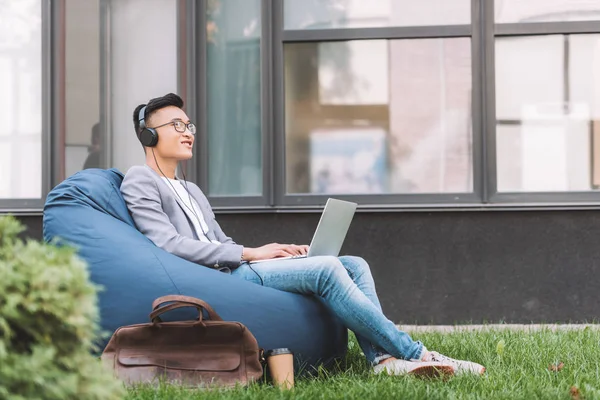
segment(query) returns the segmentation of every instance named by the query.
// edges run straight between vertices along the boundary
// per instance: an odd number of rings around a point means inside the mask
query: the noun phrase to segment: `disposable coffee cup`
[[[287,348],[279,348],[275,349],[272,349],[265,352],[265,356],[267,361],[267,365],[274,385],[284,389],[291,389],[294,385],[294,375],[293,356],[293,352]]]

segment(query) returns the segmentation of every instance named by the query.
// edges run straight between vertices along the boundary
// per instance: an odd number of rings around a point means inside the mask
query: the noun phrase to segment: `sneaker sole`
[[[482,366],[480,369],[476,370],[473,369],[469,370],[458,370],[454,373],[457,375],[460,374],[469,375],[467,374],[473,375],[477,375],[482,376],[485,374],[486,370],[486,368]]]
[[[409,372],[410,375],[414,375],[419,377],[428,378],[448,377],[454,375],[454,367],[446,365],[440,366],[435,366],[427,365],[425,366],[421,366],[416,368]]]

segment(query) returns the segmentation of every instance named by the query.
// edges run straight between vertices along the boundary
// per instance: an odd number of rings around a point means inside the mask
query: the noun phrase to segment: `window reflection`
[[[169,0],[65,0],[64,5],[64,61],[56,75],[64,74],[64,129],[55,136],[64,150],[64,162],[59,173],[63,179],[84,168],[106,168],[115,167],[124,173],[133,165],[143,164],[145,157],[142,147],[134,131],[132,113],[137,105],[170,92],[177,93],[178,65],[177,42],[177,2]],[[151,59],[161,61],[147,62]],[[160,30],[154,28],[162,26]]]
[[[495,0],[495,19],[496,23],[516,23],[539,22],[562,21],[585,21],[600,20],[600,0],[499,0]]]
[[[214,196],[257,196],[262,194],[262,141],[261,104],[261,2],[257,0],[236,0],[220,1],[214,0],[207,3],[207,102],[209,181],[209,195]]]
[[[388,40],[286,44],[285,51],[286,136],[286,176],[288,193],[440,193],[472,191],[471,74],[470,40],[466,38],[451,39]]]
[[[527,37],[498,38],[496,42],[496,62],[497,172],[498,190],[503,192],[536,191],[587,191],[597,189],[600,183],[600,76],[600,35],[558,35]]]
[[[424,0],[418,1],[408,0],[284,0],[284,29],[325,29],[371,27],[400,26],[442,25],[470,24],[470,0]]]
[[[40,198],[42,190],[42,154],[41,150],[42,128],[42,23],[41,18],[42,4],[41,0],[30,0],[14,1],[0,0],[0,166],[0,198]]]
[[[106,130],[100,119],[100,65],[100,43],[101,37],[100,19],[100,0],[88,0],[84,2],[77,0],[65,0],[65,62],[64,66],[65,82],[65,121],[64,146],[65,150],[64,177],[67,177],[84,168],[107,168]],[[87,56],[81,58],[82,53]]]

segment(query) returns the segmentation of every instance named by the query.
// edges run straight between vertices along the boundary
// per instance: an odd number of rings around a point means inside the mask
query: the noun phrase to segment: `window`
[[[207,78],[206,82],[207,98],[208,154],[208,194],[214,197],[241,196],[261,196],[263,192],[261,98],[261,2],[256,0],[207,1]]]
[[[373,27],[400,26],[449,25],[470,24],[470,0],[425,0],[419,1],[407,0],[284,0],[284,29],[331,29]]]
[[[177,10],[178,3],[171,0],[111,0],[110,5],[110,29],[108,38],[110,38],[110,57],[108,63],[110,78],[107,86],[110,96],[107,100],[110,105],[108,109],[109,117],[107,121],[110,131],[112,156],[110,165],[125,172],[133,165],[143,164],[145,160],[143,149],[135,133],[133,126],[133,111],[137,105],[147,102],[151,98],[162,96],[170,92],[178,93],[178,74],[177,29],[178,25]],[[188,103],[186,110],[192,107]]]
[[[24,0],[22,1],[0,1],[0,86],[1,90],[0,105],[0,199],[41,199],[43,192],[42,165],[43,156],[42,147],[44,126],[43,105],[43,73],[42,42],[43,24],[41,0]]]
[[[48,188],[85,167],[116,168],[125,173],[131,166],[145,162],[144,152],[133,130],[132,110],[139,104],[172,91],[186,100],[186,111],[199,127],[195,159],[184,166],[217,208],[302,208],[322,205],[330,195],[357,201],[363,206],[411,207],[503,207],[509,204],[533,206],[598,203],[600,192],[600,0],[208,0],[203,2],[179,0],[19,0],[0,0],[0,189],[0,206],[4,209],[38,209]]]
[[[61,146],[64,150],[64,162],[61,166],[61,178],[67,177],[84,168],[108,168],[110,151],[107,151],[106,124],[101,119],[101,46],[102,34],[100,0],[93,0],[82,2],[78,0],[66,0],[64,11],[64,39],[65,55],[64,66],[60,72],[64,77],[64,114],[62,118],[64,124],[59,131]]]
[[[592,21],[600,19],[600,0],[495,0],[495,19],[497,23],[521,23],[540,22],[563,21]]]
[[[441,193],[473,192],[471,108],[471,59],[469,38],[447,39],[373,40],[337,42],[294,43],[285,45],[286,163],[287,193],[334,194]]]
[[[524,192],[583,191],[598,190],[600,182],[600,129],[600,103],[600,34],[585,35],[554,35],[498,38],[496,42],[496,95],[498,192]]]
[[[177,27],[178,3],[170,0],[113,0],[109,1],[93,0],[66,0],[62,9],[64,29],[64,58],[59,71],[61,87],[65,99],[57,117],[61,123],[57,137],[62,153],[56,180],[61,180],[84,168],[104,168],[115,167],[124,173],[133,165],[143,164],[145,160],[143,149],[135,134],[133,126],[133,111],[137,105],[170,92],[178,93],[178,77],[179,73]],[[186,109],[193,108],[193,104],[186,104]]]

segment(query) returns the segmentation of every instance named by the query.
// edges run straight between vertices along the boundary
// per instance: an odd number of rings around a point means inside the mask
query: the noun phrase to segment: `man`
[[[428,351],[421,342],[412,340],[408,334],[399,330],[382,312],[368,264],[361,258],[348,256],[287,259],[253,264],[248,261],[277,258],[306,254],[309,246],[273,243],[256,248],[246,247],[236,243],[222,231],[206,197],[196,185],[176,177],[177,163],[192,158],[196,128],[183,110],[183,100],[175,94],[168,94],[136,107],[133,114],[135,132],[144,147],[147,165],[131,167],[123,180],[121,190],[137,228],[158,246],[171,253],[194,263],[223,271],[241,279],[285,291],[320,296],[334,314],[355,333],[366,358],[370,361],[376,373],[428,375],[451,374],[463,372],[483,374],[485,367],[472,362],[455,360],[432,351]]]

